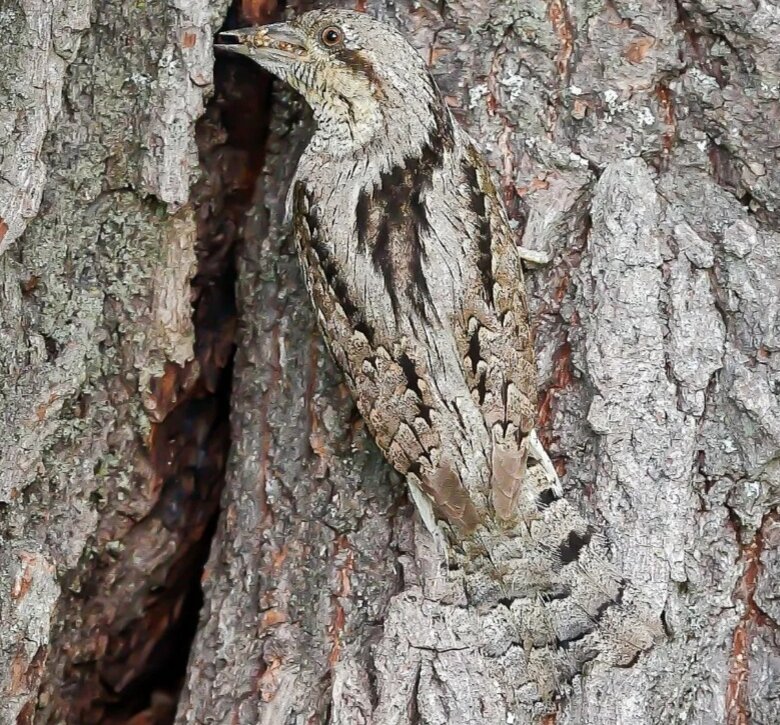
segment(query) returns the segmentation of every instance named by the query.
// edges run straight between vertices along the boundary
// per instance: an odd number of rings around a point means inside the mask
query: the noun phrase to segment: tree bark
[[[156,659],[173,664],[177,655],[163,652],[172,624],[186,625],[180,614],[192,588],[180,579],[190,560],[204,557],[202,536],[219,499],[218,474],[196,470],[186,458],[195,449],[210,452],[209,466],[219,469],[217,450],[228,435],[219,433],[218,396],[212,393],[204,354],[194,355],[190,281],[195,271],[197,223],[189,191],[199,172],[194,130],[212,80],[212,32],[228,3],[41,2],[37,0],[4,0],[0,20],[5,46],[2,74],[0,213],[0,420],[0,723],[63,722],[121,722],[147,707],[149,696],[140,681]]]
[[[204,95],[211,91],[211,35],[223,21],[227,2],[95,3],[8,0],[0,19],[15,42],[0,88],[13,111],[0,111],[4,141],[0,172],[0,400],[4,424],[0,438],[0,722],[445,724],[780,723],[780,515],[780,6],[764,0],[530,0],[357,3],[372,14],[399,25],[424,56],[454,113],[481,145],[496,173],[523,245],[552,254],[553,262],[528,273],[540,380],[540,429],[570,497],[605,528],[618,564],[660,616],[667,636],[627,669],[595,662],[561,702],[534,702],[521,659],[499,660],[477,647],[487,620],[448,603],[439,558],[397,479],[373,447],[321,342],[283,220],[286,188],[313,126],[300,100],[248,63],[217,59],[214,96],[203,114]],[[266,22],[278,10],[270,0],[235,0],[228,23]]]

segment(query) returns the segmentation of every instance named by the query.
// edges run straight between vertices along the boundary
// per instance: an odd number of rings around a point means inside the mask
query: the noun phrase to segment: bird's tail
[[[662,634],[657,618],[642,601],[640,592],[623,577],[612,561],[607,540],[551,482],[542,465],[529,466],[527,473],[528,492],[519,502],[519,517],[513,522],[487,522],[466,539],[454,543],[449,554],[450,566],[462,576],[467,599],[472,606],[482,610],[499,610],[509,633],[500,641],[488,638],[483,646],[487,648],[521,646],[530,680],[536,683],[538,699],[548,699],[563,690],[571,679],[591,660],[599,658],[611,664],[627,666]]]

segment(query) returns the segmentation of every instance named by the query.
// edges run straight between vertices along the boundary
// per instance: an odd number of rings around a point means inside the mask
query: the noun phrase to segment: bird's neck
[[[349,98],[339,96],[322,105],[313,107],[317,128],[309,146],[320,154],[333,157],[347,156],[353,154],[370,143],[382,130],[384,119],[381,109],[373,98]]]
[[[383,167],[389,164],[403,164],[405,159],[414,156],[432,133],[436,133],[439,120],[430,99],[418,94],[409,94],[405,96],[398,92],[389,91],[385,93],[355,98],[341,97],[330,99],[329,103],[314,107],[317,129],[310,143],[308,151],[320,157],[346,158],[377,157]]]

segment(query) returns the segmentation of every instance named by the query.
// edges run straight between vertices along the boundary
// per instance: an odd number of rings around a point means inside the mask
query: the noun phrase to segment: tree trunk
[[[194,631],[199,592],[197,582],[217,508],[228,437],[225,369],[233,341],[223,321],[205,318],[217,289],[232,297],[230,265],[219,260],[214,237],[201,242],[193,318],[190,281],[195,272],[198,220],[190,196],[199,169],[194,129],[212,80],[212,32],[228,5],[200,0],[176,3],[3,0],[0,20],[5,46],[2,74],[0,223],[0,420],[0,723],[113,723],[153,706],[172,711],[187,655],[179,634]]]
[[[0,81],[0,135],[0,411],[0,723],[446,724],[780,723],[780,494],[780,6],[764,0],[478,0],[356,3],[375,15],[399,25],[426,58],[455,115],[486,151],[525,246],[551,253],[553,262],[528,273],[540,379],[542,436],[562,475],[566,493],[604,527],[619,565],[660,616],[667,636],[627,669],[595,662],[561,702],[535,702],[521,658],[501,665],[477,645],[482,615],[446,603],[439,558],[403,489],[372,444],[319,337],[283,220],[286,188],[313,126],[301,100],[247,62],[218,58],[212,83],[211,34],[222,25],[266,22],[278,12],[272,0],[151,2],[4,0],[0,21],[10,55]]]

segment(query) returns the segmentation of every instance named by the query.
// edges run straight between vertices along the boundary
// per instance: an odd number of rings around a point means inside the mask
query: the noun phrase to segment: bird
[[[606,539],[564,494],[554,467],[537,434],[537,378],[521,249],[516,242],[504,204],[478,146],[455,120],[423,59],[397,29],[364,13],[331,9],[307,12],[290,21],[219,33],[216,48],[247,57],[297,91],[312,108],[316,129],[300,158],[287,199],[287,213],[305,280],[324,338],[380,451],[404,479],[426,529],[446,547],[451,569],[459,571],[469,603],[476,607],[507,606],[513,613],[542,695],[550,698],[586,662],[597,656],[624,664],[649,647],[654,637],[633,603],[633,590],[612,564]]]

